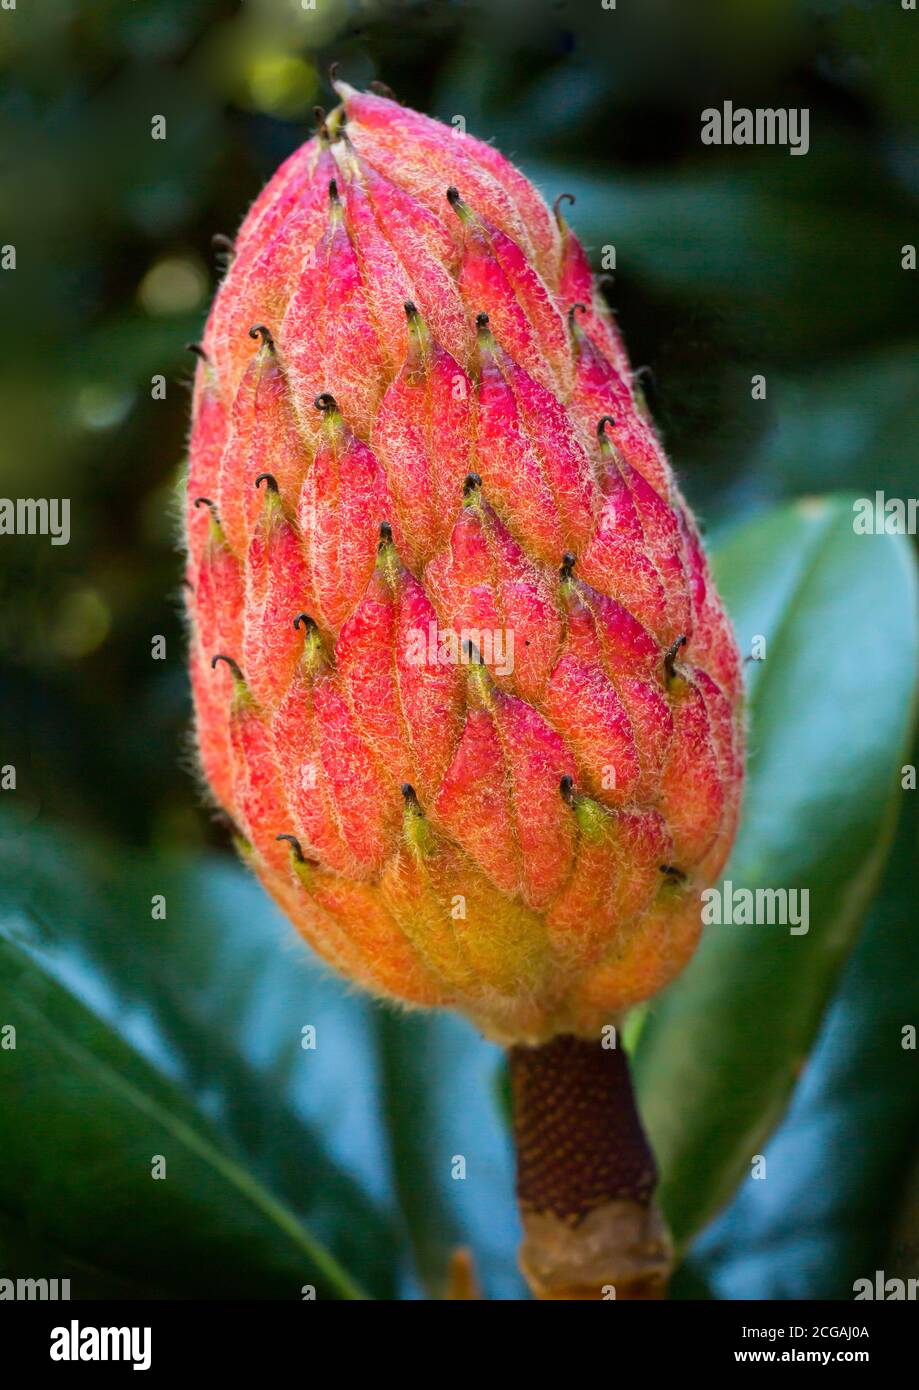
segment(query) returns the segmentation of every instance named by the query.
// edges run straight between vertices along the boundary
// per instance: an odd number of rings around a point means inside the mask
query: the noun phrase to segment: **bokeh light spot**
[[[167,257],[156,262],[147,272],[138,289],[138,297],[143,308],[152,316],[165,316],[193,311],[203,303],[209,287],[207,272],[203,264],[198,258],[186,255]]]
[[[78,659],[95,651],[105,640],[110,630],[112,617],[109,605],[96,589],[80,587],[65,595],[57,607],[56,618],[51,636],[53,646],[60,656],[70,659]]]
[[[290,117],[300,114],[309,108],[318,96],[319,84],[315,68],[301,57],[281,52],[263,52],[251,60],[244,75],[247,103],[256,109],[275,116]]]
[[[116,427],[127,417],[133,404],[134,392],[103,382],[96,382],[82,385],[76,394],[75,415],[80,426],[90,431],[104,431]]]

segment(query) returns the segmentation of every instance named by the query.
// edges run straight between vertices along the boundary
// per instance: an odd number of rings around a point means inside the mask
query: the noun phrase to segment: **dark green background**
[[[0,402],[0,495],[71,497],[73,540],[63,549],[31,537],[0,539],[0,763],[16,763],[20,787],[5,805],[11,881],[29,884],[62,935],[137,996],[106,1013],[146,1056],[143,1017],[160,1017],[148,964],[154,958],[166,1010],[183,1018],[182,940],[139,941],[127,883],[156,876],[174,853],[191,851],[221,883],[227,836],[201,809],[186,754],[189,708],[177,598],[176,495],[187,425],[191,361],[183,345],[199,336],[217,273],[211,235],[232,232],[265,178],[310,131],[313,104],[333,102],[325,74],[332,59],[355,86],[380,77],[407,103],[494,141],[553,197],[574,192],[570,220],[590,247],[617,246],[612,300],[679,476],[712,535],[785,499],[827,492],[915,494],[919,432],[919,273],[901,269],[901,246],[919,241],[919,17],[894,1],[754,0],[620,0],[614,13],[591,1],[402,4],[321,0],[308,12],[295,0],[81,0],[20,4],[0,14],[0,242],[17,246],[17,271],[0,273],[4,352]],[[918,1021],[919,953],[915,918],[916,794],[903,796],[895,854],[791,1112],[769,1150],[783,1179],[742,1194],[703,1239],[687,1282],[705,1277],[720,1296],[845,1296],[855,1274],[882,1261],[919,1136],[919,1090],[914,1062],[879,1045],[883,1028]],[[422,1104],[412,1089],[413,1067],[450,1067],[476,1043],[461,1024],[448,1024],[420,1059],[408,1028],[373,1010],[353,1030],[374,1029],[375,1102],[393,1117],[394,1153],[358,1162],[348,1147],[344,1178],[316,1179],[305,1215],[320,1237],[348,1209],[350,1237],[330,1240],[340,1258],[377,1293],[398,1282],[388,1239],[403,1261],[410,1227],[419,1269],[436,1285],[444,1240],[500,1232],[484,1265],[496,1295],[519,1290],[505,1257],[513,1238],[513,1215],[500,1204],[509,1162],[500,1138],[489,1139],[495,1208],[427,1221],[442,1199],[419,1179],[413,1147],[443,1133],[435,1120],[412,1137],[398,1117]],[[163,1030],[166,1070],[192,1093],[216,1085],[224,1119],[257,1084],[258,1039],[227,1034],[214,1057],[197,1057],[194,1027],[184,1053],[173,1022]],[[699,112],[728,98],[736,105],[810,108],[810,152],[702,146]],[[194,1002],[227,967],[218,911],[273,919],[258,893],[233,879],[227,907],[216,890],[176,886],[189,927],[201,923]],[[0,1210],[15,1263],[25,1231],[44,1239],[42,1196],[27,1174],[11,1175]],[[380,1216],[338,1204],[341,1180],[373,1186],[378,1207],[401,1193],[396,1235],[374,1235]],[[301,1178],[278,1179],[276,1147],[297,1144],[280,1100],[267,1101],[274,1190],[303,1202]],[[841,604],[835,645],[853,664],[863,659]],[[268,1275],[230,1286],[269,1293],[285,1276],[281,1259]],[[207,1223],[190,1187],[188,1220],[173,1213],[162,1230]],[[257,1139],[237,1114],[231,1140],[251,1156]],[[115,900],[98,908],[75,866]],[[320,1104],[309,1115],[321,1135],[337,1127]],[[145,965],[112,961],[124,937]],[[752,374],[767,377],[767,401],[751,400]],[[287,954],[285,979],[295,1011],[298,975]],[[150,140],[154,114],[167,116],[167,141]],[[151,376],[166,375],[166,400],[151,400]],[[151,660],[153,635],[165,635],[168,660]],[[480,1048],[472,1065],[489,1075],[497,1060]],[[107,1263],[100,1234],[100,1265],[126,1271],[121,1248]],[[91,873],[85,839],[65,852],[70,829],[93,842]],[[897,642],[896,613],[885,613],[884,632]],[[46,1097],[51,1135],[61,1098]],[[200,1270],[184,1291],[203,1297]],[[840,882],[851,868],[837,843]],[[232,1015],[227,992],[213,1006]]]

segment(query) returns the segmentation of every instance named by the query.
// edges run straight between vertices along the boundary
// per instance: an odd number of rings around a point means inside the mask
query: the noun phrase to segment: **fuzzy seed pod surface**
[[[497,150],[387,99],[337,84],[341,104],[279,169],[247,214],[208,320],[195,380],[186,516],[190,664],[199,762],[214,799],[234,823],[244,858],[314,950],[333,968],[372,992],[416,1006],[453,1006],[498,1041],[539,1043],[565,1031],[587,1036],[672,980],[692,954],[700,929],[700,891],[719,875],[734,837],[743,779],[742,681],[738,653],[691,516],[637,389],[622,341],[569,224]]]

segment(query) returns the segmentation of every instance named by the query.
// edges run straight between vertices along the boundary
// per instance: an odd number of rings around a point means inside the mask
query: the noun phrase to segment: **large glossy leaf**
[[[919,808],[914,791],[906,793],[895,843],[881,889],[872,906],[863,933],[844,970],[843,977],[786,1116],[766,1147],[767,1180],[745,1180],[731,1205],[697,1241],[690,1264],[725,1298],[852,1298],[854,1281],[880,1269],[903,1278],[919,1273],[919,1172],[910,1173],[919,1138],[919,1057],[908,1029],[919,1023],[919,935],[915,920],[915,864]]]
[[[916,585],[912,554],[904,537],[855,535],[851,499],[843,497],[800,501],[744,526],[718,549],[715,569],[744,652],[750,653],[754,635],[766,636],[766,660],[749,663],[750,725],[748,784],[742,825],[727,876],[736,887],[809,890],[809,932],[796,935],[780,925],[711,925],[687,972],[650,1010],[637,1044],[636,1067],[643,1111],[662,1170],[662,1201],[679,1240],[686,1240],[728,1200],[785,1109],[797,1075],[806,1061],[828,999],[877,880],[889,841],[899,769],[909,732],[917,653]]]
[[[222,861],[112,858],[113,849],[32,826],[24,836],[0,838],[0,1021],[17,1027],[17,1046],[0,1067],[0,1269],[26,1274],[37,1263],[72,1276],[74,1295],[298,1297],[301,1284],[315,1282],[322,1296],[349,1296],[360,1286],[378,1296],[442,1292],[450,1251],[459,1244],[471,1246],[482,1283],[492,1298],[519,1295],[511,1154],[491,1082],[498,1053],[457,1018],[399,1016],[374,1004],[323,973],[246,872]],[[168,1159],[165,1183],[149,1176],[155,1153]],[[165,899],[165,921],[150,916],[153,895]],[[306,1027],[315,1029],[315,1049],[301,1046]]]
[[[0,840],[0,1021],[15,1028],[16,1049],[0,1051],[0,1214],[0,1244],[7,1265],[17,1259],[18,1241],[41,1243],[100,1276],[171,1296],[262,1296],[299,1298],[301,1285],[315,1283],[320,1296],[355,1296],[359,1286],[344,1267],[360,1265],[370,1289],[381,1294],[393,1289],[396,1248],[389,1220],[319,1136],[318,1115],[333,1110],[337,1137],[359,1128],[370,1170],[375,1133],[366,1113],[367,1023],[361,1009],[324,989],[283,949],[276,920],[255,885],[233,869],[100,860],[86,843],[73,846],[32,826],[28,836]],[[329,1086],[329,1068],[313,1062],[344,1052],[355,1095]],[[310,1096],[311,1114],[299,1112],[292,1093],[298,1074]],[[317,1051],[301,1049],[301,1026],[317,1027]],[[166,921],[151,916],[154,894],[166,900]],[[151,1176],[157,1154],[165,1158],[165,1178]]]

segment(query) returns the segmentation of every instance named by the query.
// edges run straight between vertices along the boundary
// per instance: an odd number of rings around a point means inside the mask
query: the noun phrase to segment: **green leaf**
[[[0,1273],[52,1268],[73,1279],[73,1296],[185,1296],[298,1297],[301,1284],[315,1282],[321,1296],[350,1296],[358,1283],[376,1296],[442,1292],[451,1249],[467,1244],[489,1297],[520,1297],[512,1154],[492,1085],[498,1050],[452,1015],[395,1015],[324,974],[248,873],[217,859],[133,859],[110,847],[29,826],[27,837],[0,839],[0,1021],[17,1027],[17,1049],[0,1055]],[[167,1179],[160,1184],[149,1176],[155,1153],[167,1158]],[[165,900],[165,920],[151,918],[153,895]],[[315,1028],[316,1049],[301,1047],[307,1026]]]
[[[694,1246],[691,1264],[725,1298],[852,1299],[854,1281],[880,1269],[903,1278],[919,1274],[919,1182],[907,1182],[919,1130],[918,1054],[906,1029],[919,1022],[919,935],[915,929],[915,869],[919,806],[912,790],[901,798],[903,809],[884,880],[842,978],[788,1112],[766,1148],[767,1181],[745,1180],[731,1205]],[[888,1233],[898,1208],[902,1208],[892,1241]]]
[[[489,1298],[519,1298],[527,1295],[516,1267],[516,1248],[520,1237],[514,1193],[513,1158],[505,1101],[495,1083],[496,1068],[503,1066],[503,1051],[485,1041],[466,1022],[445,1013],[398,1016],[382,1011],[378,1016],[380,1054],[388,1132],[397,1187],[417,1267],[429,1294],[442,1296],[449,1253],[460,1244],[472,1248],[477,1275]]]
[[[16,1048],[0,1050],[0,1253],[4,1267],[18,1266],[35,1241],[103,1280],[138,1285],[158,1296],[300,1298],[303,1284],[314,1284],[320,1297],[360,1297],[360,1288],[345,1266],[359,1262],[373,1292],[392,1292],[397,1249],[391,1223],[321,1141],[318,1115],[331,1104],[338,1110],[338,1129],[359,1128],[365,1150],[374,1142],[365,1114],[332,1095],[328,1065],[312,1066],[325,1054],[340,1086],[341,1060],[335,1050],[354,1051],[350,1076],[360,1083],[363,1010],[321,985],[284,952],[277,921],[256,884],[236,870],[192,870],[185,863],[106,864],[118,882],[102,890],[90,847],[31,829],[28,840],[0,840],[0,1021],[15,1028]],[[310,1069],[310,1114],[299,1113],[291,1091]],[[311,1022],[318,1032],[316,1052],[301,1048],[301,1028]],[[166,921],[151,916],[154,894],[166,900]],[[157,1154],[165,1160],[165,1177],[152,1177]]]
[[[808,889],[809,932],[795,935],[780,925],[709,925],[695,959],[676,985],[651,1006],[637,1045],[636,1068],[642,1109],[662,1172],[661,1198],[678,1240],[685,1241],[726,1202],[783,1113],[883,864],[891,834],[899,769],[911,724],[917,661],[916,573],[910,547],[902,537],[855,535],[851,498],[834,497],[798,502],[741,527],[718,550],[714,570],[745,654],[757,634],[767,637],[767,659],[749,664],[750,718],[748,780],[742,824],[726,878],[737,888]]]

